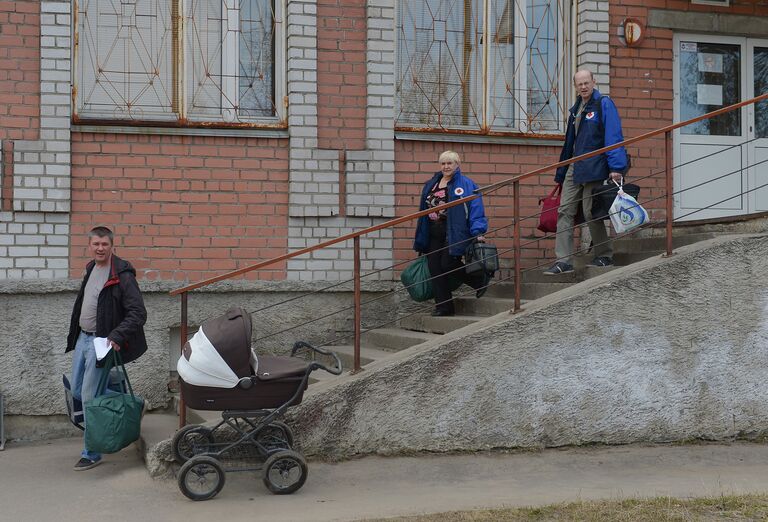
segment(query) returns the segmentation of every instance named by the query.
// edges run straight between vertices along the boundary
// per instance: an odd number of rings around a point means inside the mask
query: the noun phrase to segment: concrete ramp
[[[534,448],[601,443],[663,442],[691,439],[721,440],[758,437],[768,430],[768,235],[721,237],[680,248],[672,258],[653,257],[588,280],[535,301],[519,315],[499,314],[398,353],[393,359],[374,363],[361,373],[314,385],[302,404],[288,411],[303,453],[341,459],[362,454],[392,454],[419,451],[471,451],[495,448]]]

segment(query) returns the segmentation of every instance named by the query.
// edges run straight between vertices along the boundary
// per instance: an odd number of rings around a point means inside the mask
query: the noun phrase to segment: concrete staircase
[[[434,317],[430,315],[431,305],[424,303],[424,312],[403,317],[396,325],[373,329],[362,334],[361,363],[363,368],[375,361],[385,360],[400,351],[429,341],[449,332],[468,326],[487,317],[512,310],[514,305],[514,285],[510,282],[493,280],[485,296],[477,300],[474,295],[474,290],[464,287],[454,294],[457,315],[450,317]],[[153,412],[144,418],[139,448],[145,459],[148,470],[153,477],[172,477],[176,466],[170,462],[170,440],[178,426],[178,412],[173,409],[167,412]],[[586,266],[593,255],[586,254],[574,257],[574,273],[547,277],[541,268],[524,272],[521,290],[522,305],[559,291],[564,290],[572,285],[614,269],[610,267],[600,268]],[[627,265],[663,253],[665,249],[665,238],[659,235],[663,230],[642,230],[647,235],[614,241],[614,260],[617,266]],[[705,227],[698,228],[688,227],[675,231],[674,248],[712,238],[720,233],[735,232],[725,225],[722,230]],[[187,423],[210,423],[220,420],[220,412],[202,412],[187,410]],[[353,367],[353,347],[348,345],[326,347],[339,354],[346,370]],[[313,373],[310,384],[329,380],[337,377],[319,370]],[[469,295],[460,296],[463,291]],[[738,233],[740,227],[734,227]]]
[[[514,307],[514,284],[509,281],[498,282],[494,279],[485,295],[478,300],[474,295],[474,291],[462,286],[454,295],[465,294],[454,298],[456,315],[451,317],[434,317],[430,315],[431,308],[425,302],[425,312],[402,317],[396,326],[371,330],[363,333],[361,341],[361,364],[362,368],[375,361],[384,359],[395,353],[497,314],[511,311]],[[567,288],[572,285],[614,269],[618,266],[625,266],[666,252],[666,238],[660,235],[663,231],[649,230],[647,236],[623,238],[613,242],[615,267],[591,267],[586,265],[594,255],[587,253],[574,256],[574,273],[551,276],[543,273],[545,267],[524,271],[521,289],[521,297],[523,309],[526,303]],[[673,238],[673,244],[675,248],[712,238],[716,232],[692,230],[678,230]],[[327,347],[339,355],[346,369],[353,367],[353,346],[349,345]],[[318,382],[326,380],[322,372],[316,372]]]

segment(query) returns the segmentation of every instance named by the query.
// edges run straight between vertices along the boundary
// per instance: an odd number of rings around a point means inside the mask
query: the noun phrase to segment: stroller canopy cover
[[[258,368],[258,361],[251,347],[252,323],[250,315],[242,308],[232,308],[221,316],[204,322],[198,331],[185,345],[177,366],[178,375],[186,382],[192,385],[225,388],[233,388],[237,386],[241,378],[254,374]]]

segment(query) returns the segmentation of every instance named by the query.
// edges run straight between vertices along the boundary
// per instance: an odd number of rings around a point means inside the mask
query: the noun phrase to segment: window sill
[[[395,139],[406,141],[427,141],[471,143],[505,144],[535,146],[562,146],[566,136],[559,134],[554,134],[550,136],[534,135],[536,136],[514,135],[488,135],[457,133],[441,133],[425,132],[395,131]]]
[[[289,133],[287,129],[264,128],[212,128],[139,126],[72,124],[71,132],[109,134],[130,134],[153,135],[200,136],[241,137],[280,138],[289,138]]]

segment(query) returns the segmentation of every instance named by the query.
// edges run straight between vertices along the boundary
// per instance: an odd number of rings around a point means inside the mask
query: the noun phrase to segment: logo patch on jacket
[[[595,116],[596,113],[594,111],[590,111],[585,115],[585,119],[588,120],[592,120]]]
[[[462,196],[464,193],[464,189],[461,187],[457,187],[454,192],[456,196]]]

